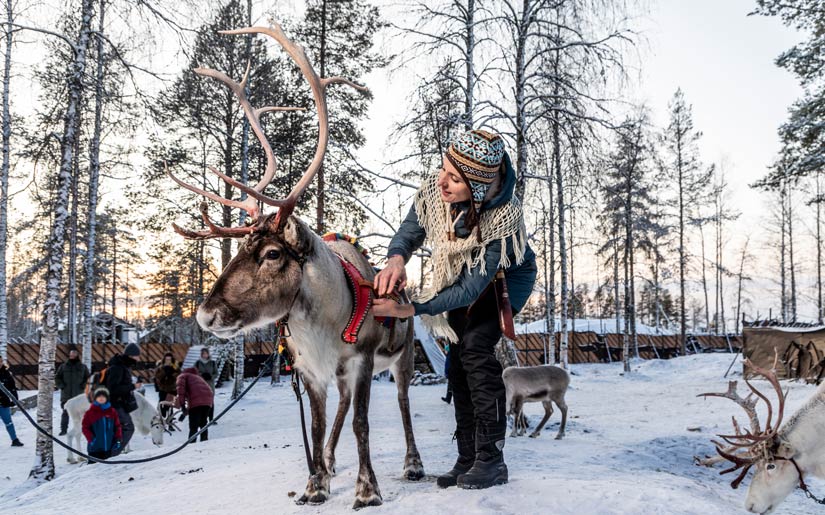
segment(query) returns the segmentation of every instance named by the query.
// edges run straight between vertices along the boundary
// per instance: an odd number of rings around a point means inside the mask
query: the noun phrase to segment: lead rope
[[[141,459],[127,460],[104,460],[93,457],[66,444],[44,428],[33,418],[19,400],[0,382],[0,391],[10,399],[36,430],[63,448],[85,459],[89,462],[100,463],[111,465],[128,464],[137,464],[149,462],[169,457],[179,452],[195,440],[204,432],[221,418],[243,398],[260,379],[267,370],[267,366],[274,362],[275,355],[274,351],[261,367],[260,373],[241,393],[237,398],[230,402],[213,420],[178,447],[162,454]]]
[[[302,435],[308,469],[310,476],[316,475],[316,471],[311,454],[307,433],[305,413],[303,398],[300,386],[300,374],[294,365],[294,361],[287,343],[287,338],[291,335],[288,325],[289,314],[277,322],[279,346],[286,353],[286,357],[291,369],[291,384],[299,405]]]
[[[821,498],[817,498],[809,489],[803,478],[802,472],[800,468],[794,458],[790,458],[789,461],[793,464],[797,471],[799,479],[799,486],[803,491],[807,497],[815,502],[820,505],[825,505],[825,497]]]

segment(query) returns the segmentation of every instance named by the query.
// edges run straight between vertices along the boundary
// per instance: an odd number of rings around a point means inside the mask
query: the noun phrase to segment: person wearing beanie
[[[5,426],[8,434],[11,440],[11,447],[22,447],[23,443],[18,439],[12,419],[11,408],[15,405],[14,400],[18,400],[18,393],[15,380],[7,364],[0,355],[0,382],[11,394],[13,398],[8,397],[4,392],[0,391],[0,418]]]
[[[87,454],[98,459],[106,459],[119,453],[122,447],[123,430],[117,412],[111,405],[109,399],[110,395],[108,390],[104,387],[98,387],[93,394],[94,401],[84,415],[82,421],[82,431],[87,441]]]
[[[103,386],[107,388],[111,406],[117,414],[122,430],[122,445],[112,453],[113,456],[118,454],[127,446],[135,431],[135,427],[130,414],[138,408],[134,393],[135,389],[141,389],[142,383],[134,384],[132,380],[132,373],[131,368],[137,364],[136,358],[140,355],[140,349],[138,345],[130,342],[125,348],[122,354],[114,355],[109,362],[107,367]]]
[[[516,175],[500,135],[482,130],[471,130],[458,135],[450,144],[439,170],[426,179],[417,193],[408,215],[389,244],[386,267],[375,276],[374,286],[378,297],[405,288],[407,280],[405,265],[415,251],[427,240],[432,251],[430,262],[433,271],[430,283],[410,304],[398,304],[388,299],[376,298],[373,310],[375,316],[406,317],[417,315],[433,335],[449,340],[449,381],[452,388],[456,423],[455,439],[458,447],[458,458],[452,470],[436,479],[439,487],[484,488],[508,482],[508,472],[503,453],[506,431],[505,394],[501,367],[493,351],[504,331],[512,338],[512,315],[523,307],[532,292],[537,272],[535,255],[529,246],[521,205],[515,194]]]
[[[55,375],[55,385],[61,391],[60,402],[62,412],[61,416],[60,431],[61,436],[67,434],[69,419],[68,413],[65,409],[66,402],[76,396],[85,392],[85,387],[90,375],[88,368],[81,362],[78,350],[73,345],[69,351],[68,360],[59,367]]]
[[[162,361],[158,363],[155,370],[154,381],[155,387],[158,394],[159,401],[173,401],[176,393],[176,380],[181,371],[175,362],[174,357],[171,353],[166,353]],[[165,418],[171,407],[168,405],[162,405],[160,409],[161,416]]]

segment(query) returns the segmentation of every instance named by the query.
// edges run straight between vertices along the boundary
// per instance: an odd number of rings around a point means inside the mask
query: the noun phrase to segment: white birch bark
[[[12,0],[6,0],[6,26],[2,101],[3,108],[2,119],[2,169],[0,169],[0,354],[5,362],[7,358],[8,322],[7,283],[6,278],[6,264],[8,206],[8,187],[10,164],[10,151],[11,121],[9,100],[10,90],[10,77],[12,46],[12,39],[13,7]]]
[[[46,294],[43,313],[43,324],[38,365],[38,385],[37,422],[46,432],[51,433],[53,426],[52,422],[54,393],[55,355],[58,333],[65,238],[68,215],[69,188],[71,184],[74,152],[78,131],[77,123],[83,92],[83,79],[93,14],[93,0],[83,0],[80,13],[80,28],[74,48],[74,56],[67,73],[68,102],[63,118],[64,124],[61,142],[61,161],[58,174],[58,182],[54,208],[54,219],[47,247],[49,254],[46,278]],[[55,469],[53,442],[43,434],[38,433],[35,449],[36,460],[29,475],[39,481],[54,479]]]
[[[92,368],[92,345],[94,337],[94,330],[93,307],[95,294],[96,272],[95,268],[97,219],[96,215],[100,169],[100,150],[104,96],[103,82],[105,77],[105,59],[102,37],[97,37],[96,42],[96,50],[97,60],[96,67],[94,100],[95,104],[94,125],[90,147],[89,184],[88,188],[87,217],[86,254],[84,258],[84,266],[85,280],[83,300],[82,360],[90,371]],[[106,4],[104,0],[100,0],[98,16],[98,31],[103,35]]]

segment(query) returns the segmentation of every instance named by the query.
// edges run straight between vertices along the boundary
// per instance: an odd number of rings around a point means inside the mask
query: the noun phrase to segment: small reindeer
[[[502,377],[505,385],[506,393],[507,413],[513,415],[515,419],[511,437],[523,435],[526,431],[526,420],[522,412],[524,402],[542,402],[545,409],[545,416],[530,436],[532,439],[540,436],[541,431],[553,412],[553,402],[559,408],[562,414],[562,421],[556,439],[562,439],[565,431],[567,415],[567,406],[565,402],[565,396],[570,380],[568,373],[560,367],[547,365],[531,367],[509,367],[504,370]]]

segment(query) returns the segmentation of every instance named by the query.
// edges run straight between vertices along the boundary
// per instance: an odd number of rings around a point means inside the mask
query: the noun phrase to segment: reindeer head
[[[312,256],[314,235],[307,225],[294,216],[288,218],[282,230],[274,230],[275,215],[270,215],[262,224],[261,229],[248,236],[237,253],[218,279],[196,313],[200,326],[222,338],[229,338],[242,331],[264,326],[283,318],[291,309],[300,293],[303,276],[304,262]]]
[[[319,121],[318,144],[312,162],[287,197],[278,200],[262,193],[274,177],[276,170],[275,156],[261,126],[260,118],[263,113],[299,109],[290,107],[266,107],[253,109],[245,94],[249,65],[240,83],[215,70],[198,68],[194,72],[213,78],[227,85],[238,99],[251,127],[266,154],[267,166],[261,179],[253,188],[243,184],[211,167],[208,168],[226,183],[249,195],[245,200],[233,200],[185,183],[170,173],[170,177],[181,186],[224,205],[245,210],[254,223],[238,227],[223,227],[215,225],[209,218],[206,203],[201,204],[201,213],[206,229],[197,232],[173,225],[176,232],[190,239],[225,238],[246,238],[238,253],[222,273],[198,311],[197,318],[202,327],[226,339],[241,331],[265,325],[285,316],[300,291],[304,260],[311,256],[313,236],[309,228],[291,214],[298,200],[321,167],[329,139],[326,88],[332,84],[345,84],[362,91],[367,89],[340,77],[320,78],[311,66],[303,49],[288,39],[279,24],[271,21],[272,27],[252,27],[220,32],[224,34],[264,34],[274,38],[295,62],[312,90]],[[265,216],[261,213],[261,205],[278,207],[277,213]]]
[[[163,436],[165,429],[165,423],[160,414],[155,414],[152,418],[150,425],[150,432],[153,444],[159,446],[163,444]]]
[[[750,485],[745,504],[746,509],[750,512],[764,514],[770,513],[792,492],[800,480],[799,471],[794,461],[795,451],[782,437],[780,430],[783,418],[786,395],[782,389],[775,372],[778,359],[778,354],[771,369],[767,370],[754,365],[750,360],[745,359],[745,367],[768,380],[775,392],[778,400],[776,420],[773,422],[774,406],[770,400],[747,380],[745,381],[751,392],[746,399],[739,396],[736,390],[736,381],[730,381],[727,393],[706,393],[701,395],[727,398],[734,401],[743,408],[750,418],[750,429],[742,429],[734,417],[733,422],[735,434],[729,435],[718,435],[724,442],[713,440],[718,454],[733,464],[730,468],[723,470],[720,475],[739,470],[739,474],[731,483],[732,488],[738,488],[751,468],[755,468],[755,473]],[[759,399],[767,405],[766,429],[762,429],[755,409]]]

